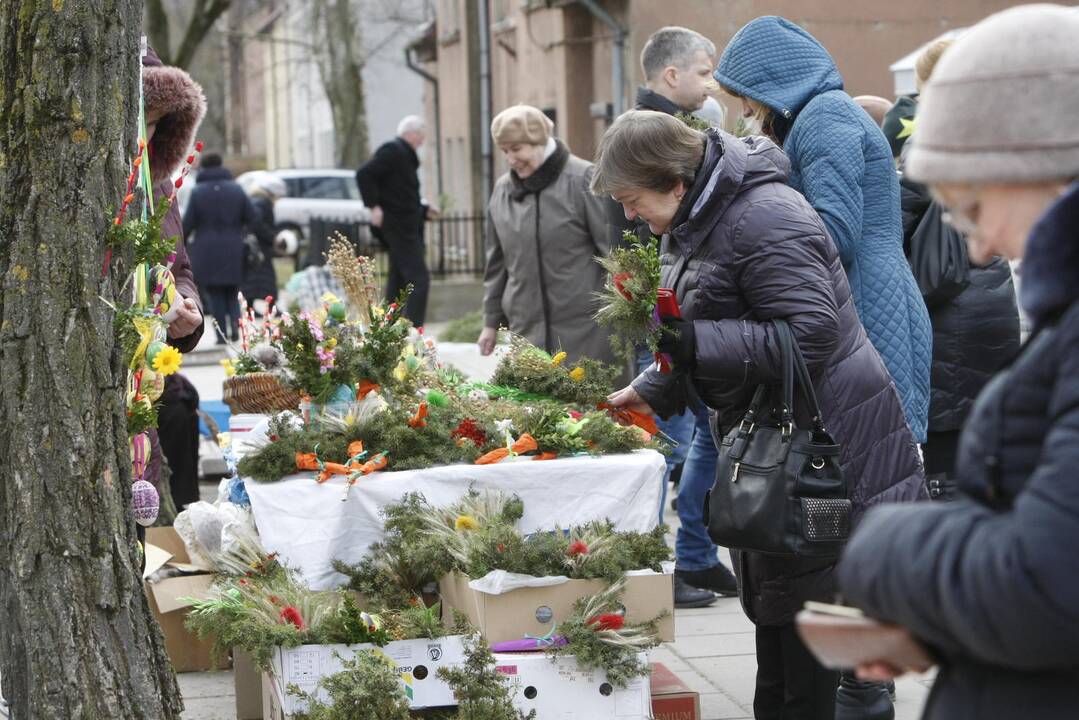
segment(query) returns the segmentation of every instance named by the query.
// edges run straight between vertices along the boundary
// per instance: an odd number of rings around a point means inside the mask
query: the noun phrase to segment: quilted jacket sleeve
[[[865,167],[863,127],[860,122],[848,116],[851,110],[862,112],[855,106],[849,107],[825,94],[810,102],[802,112],[786,144],[801,178],[801,191],[823,220],[838,250],[844,266],[849,266],[855,256],[863,227],[863,183]]]
[[[781,376],[778,347],[774,326],[768,320],[778,317],[787,320],[811,369],[820,366],[831,354],[839,338],[838,310],[831,275],[834,258],[818,221],[807,211],[787,200],[753,204],[742,217],[736,230],[734,270],[738,290],[746,300],[754,319],[695,320],[696,356],[695,381],[741,382],[747,384],[779,380]]]
[[[1079,555],[1075,550],[1079,529],[1079,485],[1074,478],[1079,462],[1079,334],[1074,326],[1068,340],[1062,337],[1059,352],[1062,363],[1049,407],[1051,427],[1045,438],[1039,463],[1010,511],[995,513],[969,500],[941,505],[900,505],[880,507],[868,513],[849,544],[839,568],[840,585],[845,598],[873,616],[901,624],[948,656],[1025,670],[1074,668],[1079,660]]]

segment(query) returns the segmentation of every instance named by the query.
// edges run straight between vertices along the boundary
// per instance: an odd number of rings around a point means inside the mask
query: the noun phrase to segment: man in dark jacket
[[[399,123],[397,138],[382,145],[370,160],[358,169],[356,177],[363,200],[370,210],[372,226],[378,230],[391,258],[386,293],[387,301],[393,302],[404,289],[411,285],[413,289],[403,314],[419,328],[424,325],[430,279],[425,257],[423,226],[429,209],[421,200],[418,175],[419,159],[416,151],[425,141],[425,127],[422,118],[408,115]]]
[[[238,183],[232,180],[232,173],[223,166],[221,155],[207,153],[202,159],[195,189],[183,217],[184,238],[188,239],[189,251],[197,282],[209,301],[212,314],[221,332],[233,340],[238,338],[239,307],[238,294],[244,275],[245,236],[248,228],[256,226],[258,218],[251,202]]]
[[[659,111],[672,115],[697,111],[703,106],[710,90],[714,85],[711,75],[715,65],[715,45],[701,34],[683,27],[671,26],[660,29],[651,36],[642,50],[641,63],[645,84],[637,89],[636,108]]]

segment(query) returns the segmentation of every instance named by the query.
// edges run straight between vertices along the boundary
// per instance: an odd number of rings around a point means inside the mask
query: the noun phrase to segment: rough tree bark
[[[0,424],[0,662],[4,690],[16,719],[177,719],[182,705],[160,632],[141,589],[139,552],[130,507],[131,476],[122,400],[124,374],[112,331],[112,312],[100,297],[114,297],[120,277],[101,278],[108,210],[118,205],[135,136],[142,0],[6,0],[0,4]]]

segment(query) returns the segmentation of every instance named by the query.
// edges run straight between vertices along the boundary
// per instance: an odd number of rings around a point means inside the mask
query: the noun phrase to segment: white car
[[[342,224],[369,223],[370,213],[362,201],[353,169],[284,169],[268,171],[284,181],[287,188],[287,196],[279,199],[274,205],[275,228],[277,235],[278,253],[296,257],[297,268],[306,264],[312,219]],[[361,227],[361,237],[354,238],[359,244],[367,244],[369,235],[365,227]],[[245,174],[237,178],[242,185]]]

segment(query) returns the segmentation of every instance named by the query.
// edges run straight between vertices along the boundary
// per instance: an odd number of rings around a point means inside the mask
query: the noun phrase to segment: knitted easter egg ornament
[[[146,480],[138,480],[132,484],[132,505],[135,519],[141,526],[148,527],[155,522],[158,516],[160,504],[159,494],[154,486]]]

